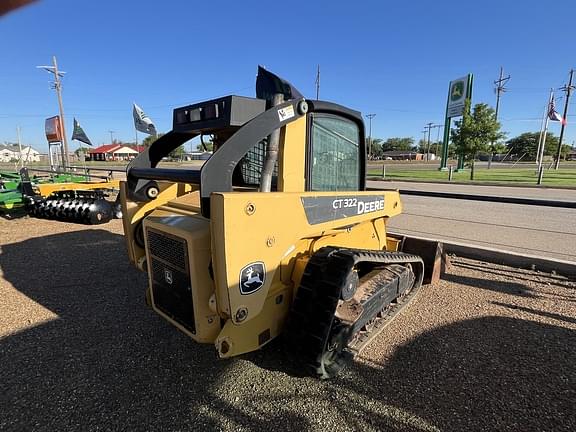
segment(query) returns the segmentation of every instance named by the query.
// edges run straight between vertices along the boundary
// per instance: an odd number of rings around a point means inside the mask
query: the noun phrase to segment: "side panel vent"
[[[167,233],[147,228],[148,251],[150,256],[153,298],[156,307],[172,319],[194,333],[195,327],[192,290],[188,265],[188,250],[186,240]]]

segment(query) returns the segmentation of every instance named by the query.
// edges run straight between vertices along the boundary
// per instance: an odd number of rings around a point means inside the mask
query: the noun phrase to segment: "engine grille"
[[[187,257],[185,240],[170,236],[169,238],[165,233],[162,233],[148,229],[148,244],[151,253],[158,258],[184,271],[186,270]]]
[[[155,306],[169,317],[194,333],[195,329],[192,290],[188,266],[187,244],[185,240],[174,236],[147,228],[148,251],[150,255],[153,297]]]

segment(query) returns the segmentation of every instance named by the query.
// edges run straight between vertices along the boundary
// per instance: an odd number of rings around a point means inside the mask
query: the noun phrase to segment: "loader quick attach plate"
[[[148,250],[150,258],[153,301],[154,306],[169,318],[183,326],[195,334],[195,326],[192,290],[188,265],[187,242],[183,239],[163,232],[148,228],[147,233]]]

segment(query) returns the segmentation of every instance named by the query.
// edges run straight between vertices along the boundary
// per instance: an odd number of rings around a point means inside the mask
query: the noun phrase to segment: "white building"
[[[36,162],[40,161],[40,153],[36,150],[29,146],[23,146],[21,154],[18,144],[0,144],[0,162],[14,162],[22,160],[24,163],[29,162]]]

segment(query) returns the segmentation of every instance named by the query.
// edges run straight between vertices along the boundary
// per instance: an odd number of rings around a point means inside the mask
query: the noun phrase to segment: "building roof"
[[[110,153],[122,147],[121,145],[117,144],[106,144],[90,150],[89,153]]]
[[[136,145],[112,144],[106,144],[93,149],[89,150],[88,154],[114,153],[123,148],[129,149],[139,153],[144,151],[145,147],[140,145],[136,146]]]
[[[20,151],[18,144],[0,144],[0,151],[5,150],[11,151],[17,153]],[[32,151],[39,153],[38,152],[38,151],[28,145],[22,145],[22,151],[24,152],[28,152],[29,147],[31,152]]]

